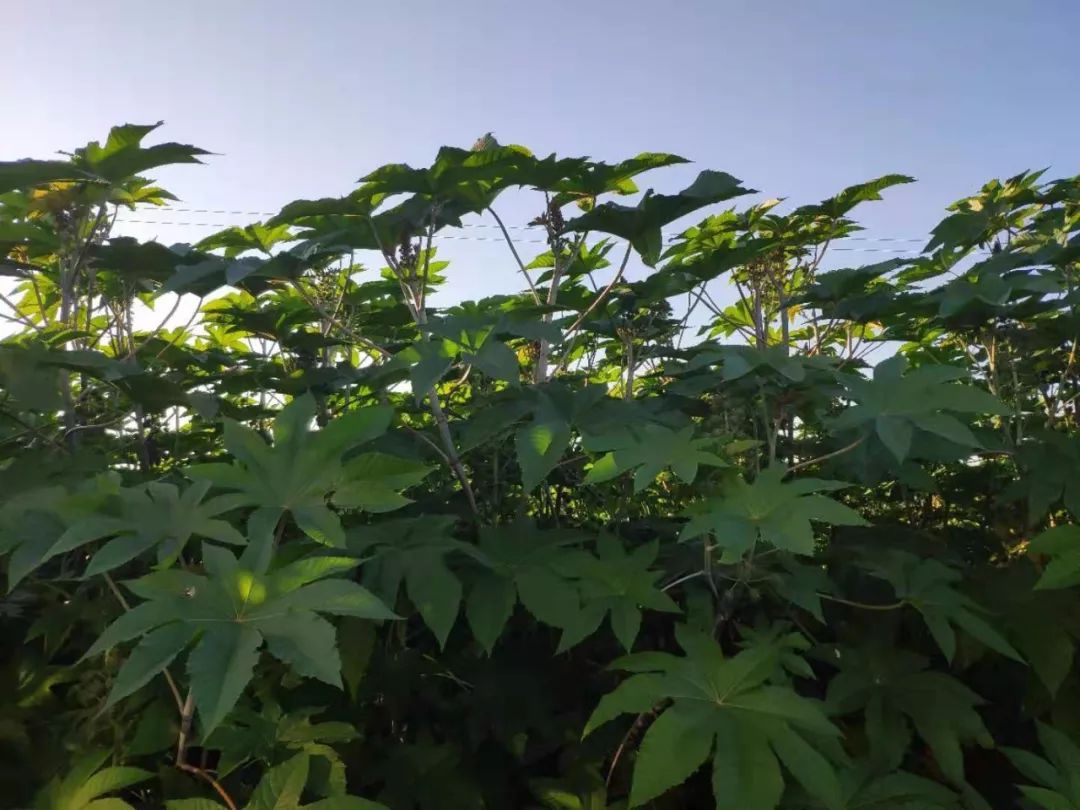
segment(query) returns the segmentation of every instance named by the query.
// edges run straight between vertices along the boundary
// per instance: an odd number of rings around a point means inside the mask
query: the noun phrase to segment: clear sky
[[[346,194],[360,175],[385,162],[425,163],[442,143],[468,146],[484,131],[535,150],[616,160],[645,150],[681,153],[697,165],[653,174],[659,190],[674,191],[702,168],[724,169],[770,195],[810,203],[854,182],[895,170],[921,179],[859,213],[871,237],[922,237],[947,203],[974,190],[986,179],[1049,165],[1056,176],[1080,173],[1080,0],[773,0],[769,2],[602,0],[381,0],[235,1],[227,0],[4,0],[0,5],[6,73],[0,87],[0,158],[39,156],[103,136],[112,123],[166,120],[162,138],[198,144],[219,154],[208,166],[171,169],[158,175],[191,208],[272,211],[292,198]],[[459,299],[518,287],[504,247],[482,242],[446,242],[443,251],[461,262],[451,275]],[[213,226],[126,226],[130,233],[167,242],[196,240]],[[220,215],[156,215],[162,219],[240,223],[250,218]],[[502,207],[507,222],[524,223],[534,213],[511,198]],[[847,253],[833,259],[862,264],[888,255]]]

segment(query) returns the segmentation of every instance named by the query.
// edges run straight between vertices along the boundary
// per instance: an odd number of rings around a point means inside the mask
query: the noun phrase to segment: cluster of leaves
[[[728,809],[1080,808],[1080,673],[1074,665],[1080,614],[1078,279],[1080,272],[1080,178],[1046,181],[1036,173],[993,182],[953,206],[918,258],[825,271],[830,246],[859,229],[851,212],[909,177],[889,174],[782,215],[779,200],[714,210],[752,191],[726,172],[705,171],[678,193],[639,193],[638,176],[686,161],[650,152],[616,163],[535,154],[484,136],[472,150],[443,147],[429,167],[381,166],[344,197],[293,201],[268,221],[223,230],[194,245],[164,245],[111,235],[116,212],[173,200],[144,173],[208,154],[185,144],[143,144],[156,127],[125,125],[63,159],[0,162],[0,550],[0,802],[61,810],[143,807],[202,810],[711,807]],[[443,235],[481,216],[499,228],[524,291],[436,309],[428,299],[454,275],[437,251]],[[504,192],[535,201],[543,252],[528,258],[494,209]]]

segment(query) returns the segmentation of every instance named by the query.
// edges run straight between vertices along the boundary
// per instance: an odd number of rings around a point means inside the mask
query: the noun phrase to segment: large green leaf
[[[783,782],[778,762],[809,792],[830,806],[838,806],[841,790],[832,763],[815,750],[813,739],[839,735],[816,702],[800,696],[789,687],[772,686],[769,681],[779,669],[785,647],[773,641],[751,646],[728,660],[713,640],[681,626],[677,631],[680,645],[687,653],[685,657],[653,653],[630,655],[616,661],[612,667],[637,672],[601,700],[586,726],[586,734],[622,713],[641,713],[670,702],[653,725],[660,729],[647,747],[644,740],[635,766],[631,805],[641,804],[687,778],[701,763],[715,744],[714,783],[718,808],[733,807],[769,810],[779,805]],[[733,750],[731,743],[736,740],[741,744]]]
[[[949,674],[928,670],[928,660],[912,653],[874,646],[867,649],[837,648],[833,661],[842,669],[829,683],[827,703],[831,713],[841,716],[860,709],[864,714],[872,762],[878,769],[887,771],[898,767],[910,743],[912,727],[930,747],[940,768],[957,785],[964,785],[962,744],[973,741],[984,745],[990,742],[989,734],[975,707],[983,703],[981,698]]]
[[[520,520],[513,525],[481,529],[475,559],[491,570],[477,579],[468,598],[466,614],[476,638],[489,653],[518,601],[539,620],[555,627],[570,628],[580,621],[581,599],[574,569],[575,552],[568,547],[579,544],[584,538],[578,533],[555,530],[539,530],[526,521]]]
[[[291,665],[298,673],[341,686],[340,665],[333,628],[316,614],[341,615],[372,619],[396,618],[378,598],[357,583],[337,576],[354,568],[358,561],[348,558],[305,558],[271,571],[246,569],[227,548],[203,545],[205,576],[175,569],[159,571],[127,584],[132,591],[147,599],[110,625],[91,649],[91,654],[135,638],[142,638],[114,685],[110,702],[135,692],[166,666],[198,635],[198,642],[187,659],[192,692],[206,734],[229,714],[251,677],[265,636],[270,653]]]
[[[165,143],[143,148],[142,140],[149,133],[161,126],[162,122],[151,125],[138,125],[126,124],[112,128],[104,145],[94,141],[76,152],[77,163],[85,166],[95,174],[113,183],[120,183],[147,170],[166,165],[185,163],[199,163],[198,157],[211,154],[205,150],[193,146],[175,143]]]
[[[654,584],[661,575],[660,571],[651,569],[659,552],[659,543],[650,543],[627,552],[616,538],[605,533],[597,541],[597,557],[587,553],[567,555],[553,563],[562,574],[576,579],[582,602],[581,611],[572,623],[564,627],[559,649],[564,650],[578,643],[594,631],[607,613],[616,638],[627,651],[631,649],[639,631],[642,609],[671,613],[679,612],[679,606]]]
[[[187,471],[190,476],[222,488],[237,491],[238,504],[264,508],[291,510],[302,530],[316,541],[329,545],[344,546],[344,537],[337,516],[325,508],[326,496],[348,482],[342,458],[350,448],[374,438],[386,430],[392,417],[392,410],[382,406],[357,409],[335,419],[322,430],[312,432],[309,428],[315,417],[315,400],[309,393],[295,399],[279,413],[274,423],[275,444],[271,447],[254,431],[234,421],[225,421],[224,444],[238,463],[228,465],[215,463],[191,466]]]
[[[907,358],[898,354],[880,363],[875,369],[871,381],[857,375],[845,375],[842,380],[854,405],[841,413],[833,422],[832,428],[838,432],[855,428],[871,430],[900,463],[909,456],[914,432],[921,431],[966,447],[978,448],[980,444],[968,426],[958,420],[952,413],[1009,415],[1010,411],[998,398],[974,386],[960,384],[955,381],[967,375],[963,369],[942,365],[921,366],[909,371]]]
[[[677,194],[665,195],[647,192],[636,206],[627,206],[609,202],[598,206],[567,223],[566,230],[573,232],[597,231],[628,239],[647,265],[653,266],[659,258],[663,248],[661,229],[682,217],[708,205],[755,192],[741,186],[740,181],[725,173],[707,170],[700,173],[692,184]]]
[[[0,195],[16,189],[28,189],[63,181],[102,182],[92,174],[68,161],[50,161],[26,159],[22,160],[0,162]]]
[[[1028,751],[1014,748],[1006,748],[1005,752],[1016,768],[1026,779],[1033,783],[1019,786],[1022,793],[1038,807],[1048,810],[1074,810],[1080,806],[1080,747],[1067,735],[1049,725],[1039,723],[1038,736],[1047,759],[1043,759]]]
[[[956,650],[955,628],[959,628],[998,653],[1021,663],[1025,660],[1007,640],[985,617],[986,610],[956,587],[962,578],[960,572],[934,559],[921,559],[907,552],[894,550],[884,555],[874,555],[868,559],[867,566],[872,574],[889,582],[893,587],[897,597],[918,610],[945,657],[951,662]]]
[[[589,449],[610,451],[594,463],[584,483],[600,483],[635,468],[634,491],[638,493],[651,483],[662,470],[669,468],[687,483],[694,483],[699,465],[726,466],[726,462],[713,452],[714,440],[695,438],[692,426],[676,432],[657,424],[647,423],[639,428],[633,425],[613,436],[590,440]]]
[[[750,483],[737,478],[726,487],[724,495],[694,506],[690,511],[690,520],[683,529],[679,539],[688,540],[712,532],[726,560],[737,560],[760,540],[771,544],[776,548],[805,555],[813,554],[815,542],[811,521],[834,525],[865,525],[866,521],[854,510],[817,492],[841,489],[845,484],[815,479],[802,478],[785,481],[787,470],[778,464],[765,469]]]

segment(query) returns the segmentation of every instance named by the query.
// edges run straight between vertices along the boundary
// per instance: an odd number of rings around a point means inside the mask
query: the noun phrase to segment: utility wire
[[[127,218],[117,218],[116,224],[130,224],[176,226],[209,227],[221,228],[235,226],[235,223],[215,222],[203,222],[180,220],[154,220]],[[434,239],[446,240],[503,243],[503,237],[471,236],[436,233]],[[904,253],[920,252],[910,248],[870,248],[833,246],[830,250],[853,252]],[[922,243],[927,240],[917,238],[883,237],[879,238],[865,237],[846,237],[844,241],[861,241],[881,243],[890,242]],[[517,239],[518,243],[548,244],[546,239]],[[506,226],[524,230],[527,226]],[[486,226],[474,225],[470,227],[488,227]],[[253,214],[258,212],[237,212]],[[206,213],[225,213],[208,211]]]
[[[159,210],[163,213],[214,214],[223,215],[252,216],[264,216],[269,217],[276,216],[281,212],[259,211],[251,211],[216,209],[200,209],[176,207],[166,207]],[[879,237],[851,236],[845,238],[851,241],[925,243],[928,239],[921,237]],[[462,223],[462,228],[495,229],[499,228],[498,224],[480,223]],[[235,223],[164,222],[160,224],[183,224],[205,226],[217,226],[228,227]],[[509,230],[531,231],[540,226],[530,225],[517,225],[509,224],[505,226]],[[117,221],[139,222],[143,223],[156,221],[148,220],[126,220],[121,218]],[[367,216],[365,215],[344,213],[346,214],[331,214],[328,216]],[[503,241],[501,238],[493,241]]]

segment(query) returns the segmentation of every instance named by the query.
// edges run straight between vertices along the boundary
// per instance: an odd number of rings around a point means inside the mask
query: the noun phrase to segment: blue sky
[[[659,190],[676,190],[703,168],[724,169],[771,196],[786,196],[794,203],[814,201],[854,182],[894,170],[913,174],[920,183],[890,191],[887,200],[859,211],[871,237],[922,237],[948,203],[989,179],[1047,165],[1056,176],[1080,172],[1079,56],[1080,4],[1074,0],[776,0],[769,2],[598,0],[453,0],[262,2],[106,0],[39,0],[7,4],[4,10],[6,76],[0,87],[0,157],[40,156],[102,136],[113,123],[166,120],[163,138],[194,143],[221,154],[206,166],[166,170],[159,177],[192,208],[273,211],[292,198],[346,193],[360,175],[385,162],[424,163],[444,143],[467,146],[485,130],[543,153],[584,154],[611,161],[647,150],[677,152],[696,164],[651,175]],[[506,250],[495,243],[446,242],[442,252],[459,261],[451,276],[457,299],[518,287]],[[169,242],[195,240],[213,227],[128,225],[128,232]],[[499,205],[507,222],[523,223],[536,212],[517,197]],[[871,262],[887,254],[835,254],[832,265]],[[250,218],[221,215],[183,215],[186,220],[239,223]]]

